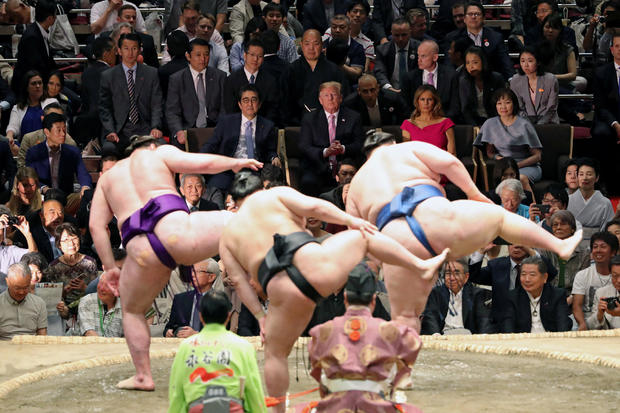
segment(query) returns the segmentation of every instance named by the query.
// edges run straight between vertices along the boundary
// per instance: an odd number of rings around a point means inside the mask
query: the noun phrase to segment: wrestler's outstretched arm
[[[90,213],[89,227],[96,251],[101,260],[104,271],[111,272],[109,281],[114,292],[118,296],[117,283],[120,273],[115,263],[109,236],[107,230],[108,223],[111,221],[114,215],[106,199],[104,191],[104,183],[102,182],[105,178],[102,176],[93,196]]]
[[[170,170],[179,173],[191,173],[214,174],[230,170],[237,172],[242,169],[247,168],[258,171],[264,164],[254,159],[240,159],[211,154],[193,153],[185,152],[171,145],[163,145],[158,148],[157,152]]]
[[[445,175],[448,179],[462,190],[470,200],[476,200],[484,202],[494,203],[481,193],[472,180],[467,170],[459,159],[448,152],[441,149],[433,145],[421,142],[416,142],[412,145],[412,150],[416,157],[434,172]]]

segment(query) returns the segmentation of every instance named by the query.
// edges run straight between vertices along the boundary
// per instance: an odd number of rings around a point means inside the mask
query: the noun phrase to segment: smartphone
[[[534,207],[538,208],[543,215],[549,212],[550,210],[550,205],[542,204],[534,204]]]

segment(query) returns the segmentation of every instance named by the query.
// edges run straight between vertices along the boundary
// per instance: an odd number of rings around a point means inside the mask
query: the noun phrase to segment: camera
[[[606,16],[599,16],[597,20],[599,24],[600,23],[605,23],[606,21]]]
[[[549,212],[550,210],[550,205],[544,204],[534,204],[534,207],[538,208],[543,215]]]
[[[18,217],[16,216],[6,215],[7,217],[7,227],[16,226],[20,225],[20,221]]]
[[[613,310],[617,307],[620,302],[618,297],[608,297],[603,299],[607,302],[607,309],[609,310]]]

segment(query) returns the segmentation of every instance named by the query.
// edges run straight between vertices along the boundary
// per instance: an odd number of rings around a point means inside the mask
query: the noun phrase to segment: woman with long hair
[[[26,215],[26,213],[39,210],[42,206],[42,196],[39,187],[39,180],[36,171],[30,167],[22,167],[17,171],[10,199],[6,205],[10,210],[13,215]]]

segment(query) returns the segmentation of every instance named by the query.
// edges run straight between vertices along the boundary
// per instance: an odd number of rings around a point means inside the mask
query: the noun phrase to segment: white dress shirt
[[[452,329],[461,329],[465,328],[464,325],[462,313],[462,288],[456,295],[451,291],[449,291],[450,296],[449,299],[448,311],[446,315],[445,323],[444,327],[444,331]]]

